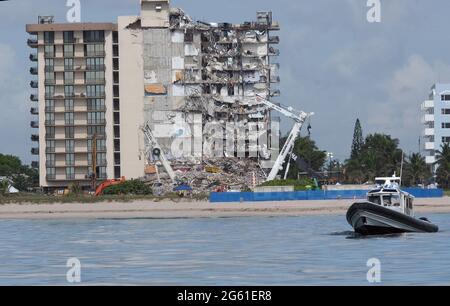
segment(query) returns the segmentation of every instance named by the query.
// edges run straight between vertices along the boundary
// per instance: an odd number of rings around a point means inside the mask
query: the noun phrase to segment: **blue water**
[[[426,216],[441,227],[441,232],[434,234],[406,234],[386,237],[358,238],[353,235],[343,216],[317,216],[262,218],[188,219],[159,220],[153,219],[111,220],[0,220],[0,285],[66,285],[67,258],[77,257],[81,262],[81,285],[105,284],[134,285],[369,285],[365,275],[369,269],[366,265],[368,258],[378,258],[381,262],[381,285],[389,285],[450,284],[450,214],[436,214]]]

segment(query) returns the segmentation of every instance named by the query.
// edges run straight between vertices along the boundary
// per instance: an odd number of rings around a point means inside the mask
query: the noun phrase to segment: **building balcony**
[[[34,155],[39,155],[39,148],[32,148],[31,150],[31,154]]]
[[[433,114],[425,114],[422,118],[422,123],[425,123],[434,122],[435,118]]]
[[[38,108],[34,107],[33,106],[30,110],[30,113],[33,115],[38,115],[39,113],[39,112]]]
[[[88,79],[84,82],[86,82],[86,84],[101,84],[101,85],[105,84],[105,79]]]
[[[106,68],[106,66],[104,65],[87,65],[86,68],[87,71],[104,71]]]
[[[98,51],[94,52],[87,52],[85,53],[85,57],[104,57],[106,56],[106,52],[104,51]]]
[[[279,83],[280,81],[280,77],[278,76],[273,76],[273,74],[270,78],[270,82],[273,83]]]
[[[56,151],[54,147],[46,147],[46,153],[56,153]]]
[[[31,81],[30,83],[30,87],[36,89],[38,88],[38,81]]]
[[[56,80],[54,79],[46,79],[45,81],[45,85],[54,85],[56,84]]]
[[[45,167],[51,167],[51,168],[55,167],[55,161],[46,161],[45,165],[47,166]]]
[[[47,181],[51,181],[56,180],[56,175],[52,174],[48,174],[47,176],[46,174],[46,179]]]
[[[421,106],[421,108],[423,111],[431,108],[434,108],[434,101],[432,100],[426,100],[428,101],[424,101]]]
[[[434,164],[436,161],[436,157],[434,156],[426,156],[425,159],[426,163],[429,164]]]
[[[424,145],[424,149],[427,150],[435,150],[435,143],[433,142],[425,142]]]
[[[280,37],[278,36],[270,36],[268,40],[269,43],[272,44],[276,44],[280,43]]]
[[[31,75],[38,75],[38,68],[36,67],[31,67],[30,70],[29,69]]]
[[[39,123],[36,121],[31,121],[30,124],[31,128],[39,128]]]
[[[435,129],[431,128],[426,128],[423,133],[424,136],[434,136],[435,134]]]
[[[35,62],[39,61],[38,60],[38,55],[34,53],[31,53],[29,57],[30,61]]]
[[[269,48],[269,50],[268,55],[271,56],[278,56],[280,55],[280,51],[279,49],[271,48],[273,47]]]
[[[31,136],[31,141],[38,142],[39,140],[39,135],[35,134],[34,134],[32,135]]]
[[[32,48],[37,48],[38,46],[38,39],[36,38],[29,38],[27,41],[28,46]]]
[[[39,162],[35,161],[32,161],[31,163],[31,167],[35,169],[38,169],[39,167]]]
[[[30,97],[30,101],[34,102],[38,102],[39,100],[38,95],[34,94],[31,94]]]

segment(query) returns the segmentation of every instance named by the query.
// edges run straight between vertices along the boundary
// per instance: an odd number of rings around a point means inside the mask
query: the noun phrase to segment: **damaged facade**
[[[271,12],[258,12],[255,21],[232,24],[195,21],[181,9],[170,7],[169,1],[141,0],[141,16],[120,16],[116,26],[119,55],[112,64],[117,71],[118,87],[113,93],[118,95],[120,125],[117,129],[120,134],[120,175],[130,178],[153,177],[156,161],[149,157],[148,145],[140,127],[148,123],[175,170],[184,173],[194,170],[194,165],[209,165],[205,155],[205,144],[214,132],[204,128],[208,122],[217,122],[223,126],[223,152],[215,155],[212,164],[217,165],[219,159],[253,160],[257,163],[262,154],[257,145],[248,141],[226,140],[226,125],[232,123],[244,125],[244,132],[249,134],[249,129],[260,129],[266,131],[267,148],[275,147],[271,141],[270,132],[271,114],[267,107],[257,101],[256,96],[269,100],[280,93],[275,87],[279,80],[277,73],[279,66],[272,58],[280,53],[276,46],[280,39],[271,33],[280,29],[279,25],[273,21]],[[174,139],[185,139],[183,153],[175,156],[173,152]],[[106,107],[113,108],[114,101],[106,101]],[[115,164],[117,159],[115,154],[114,161],[107,160],[107,164]],[[110,63],[105,63],[107,75]],[[268,158],[272,152],[268,152],[263,158]]]

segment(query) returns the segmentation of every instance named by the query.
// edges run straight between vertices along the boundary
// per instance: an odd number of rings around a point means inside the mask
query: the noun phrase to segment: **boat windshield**
[[[379,195],[372,195],[368,197],[369,202],[380,205],[381,203],[381,199]]]
[[[395,194],[391,195],[383,195],[383,205],[386,206],[390,206],[399,207],[400,205],[400,196],[398,195],[394,195]]]

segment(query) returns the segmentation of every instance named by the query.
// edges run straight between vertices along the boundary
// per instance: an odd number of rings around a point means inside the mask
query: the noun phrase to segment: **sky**
[[[408,153],[419,151],[418,141],[421,133],[420,105],[426,99],[432,84],[450,82],[450,35],[449,0],[381,0],[381,23],[368,23],[366,16],[369,9],[365,0],[171,0],[172,6],[182,7],[194,20],[237,23],[255,20],[256,10],[271,10],[275,20],[281,24],[280,39],[280,56],[274,60],[280,63],[281,95],[278,101],[297,109],[316,113],[311,120],[311,135],[320,149],[332,152],[337,159],[343,161],[349,156],[355,122],[358,117],[361,121],[364,134],[375,133],[386,133],[399,140],[402,148]],[[32,50],[25,44],[29,35],[25,31],[25,23],[37,23],[37,15],[54,15],[57,22],[64,22],[67,10],[66,0],[9,0],[0,4],[0,153],[17,155],[27,164],[34,159],[29,150],[37,144],[30,141],[30,136],[34,131],[29,126],[33,117],[28,110],[33,106],[28,97],[34,91],[28,86],[33,77],[28,73],[32,63],[27,59]],[[139,14],[139,0],[81,0],[81,22],[116,22],[118,16]],[[293,124],[287,120],[283,120],[282,130],[287,133]]]

